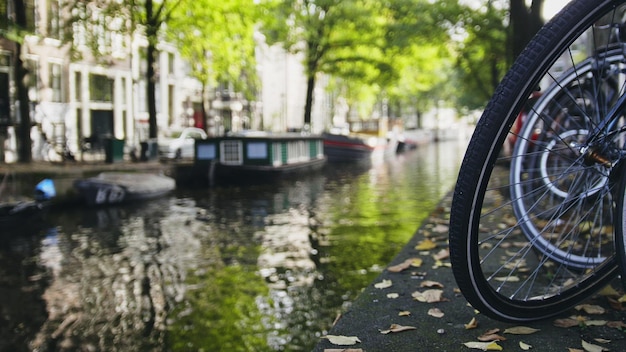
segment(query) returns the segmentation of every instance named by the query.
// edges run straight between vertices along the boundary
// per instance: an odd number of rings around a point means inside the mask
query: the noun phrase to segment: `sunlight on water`
[[[217,350],[240,351],[311,350],[335,319],[393,258],[413,235],[416,229],[453,185],[462,155],[463,146],[448,142],[424,147],[372,166],[332,165],[319,174],[265,185],[221,187],[178,191],[176,195],[149,203],[114,208],[90,209],[77,208],[51,214],[43,230],[13,238],[0,247],[0,288],[3,295],[2,308],[4,313],[0,326],[0,349],[77,350]]]

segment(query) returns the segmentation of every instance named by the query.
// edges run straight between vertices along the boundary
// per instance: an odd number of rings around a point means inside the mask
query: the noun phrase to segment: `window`
[[[48,21],[47,36],[51,38],[57,39],[61,39],[61,20],[60,5],[58,0],[48,0]]]
[[[75,95],[74,100],[80,102],[82,99],[82,73],[80,72],[75,72],[74,75],[75,91]]]
[[[8,0],[0,0],[0,29],[8,29],[9,16],[8,15]]]
[[[241,141],[235,140],[226,140],[221,142],[221,158],[221,162],[226,165],[241,165],[243,162],[242,144]]]
[[[62,92],[62,86],[61,82],[62,78],[62,66],[59,64],[51,63],[49,66],[49,86],[52,92],[52,102],[62,102],[63,97]]]
[[[103,75],[91,74],[89,83],[90,89],[90,97],[91,101],[98,102],[113,102],[113,80]]]

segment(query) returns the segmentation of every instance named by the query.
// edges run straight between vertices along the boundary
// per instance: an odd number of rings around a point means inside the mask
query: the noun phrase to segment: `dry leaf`
[[[587,326],[605,326],[607,323],[607,321],[603,320],[589,320],[584,322],[584,324]]]
[[[563,319],[558,319],[553,322],[553,326],[564,328],[568,328],[572,327],[579,326],[581,322],[579,320],[571,318],[565,318]]]
[[[621,321],[611,321],[607,322],[606,326],[613,328],[622,328],[622,329],[626,328],[626,323],[625,323]]]
[[[382,289],[387,288],[392,286],[392,281],[390,280],[382,280],[384,281],[375,284],[374,287],[380,289]]]
[[[495,342],[468,342],[464,343],[464,345],[469,348],[474,349],[479,349],[485,351],[501,351],[503,350],[501,346],[500,346]]]
[[[531,349],[532,347],[532,346],[525,343],[521,341],[519,342],[519,346],[521,349],[526,351]]]
[[[388,293],[387,296],[387,298],[394,299],[398,298],[399,296],[399,294],[397,293]]]
[[[477,327],[478,326],[478,322],[476,318],[472,318],[472,319],[468,324],[464,324],[466,330],[467,329],[473,329]]]
[[[442,233],[448,233],[449,229],[449,226],[441,224],[437,224],[432,230],[433,232]]]
[[[597,341],[595,342],[606,344],[611,342],[611,340],[599,338],[595,338],[594,341]]]
[[[584,350],[584,351],[591,352],[596,352],[609,351],[609,350],[604,348],[601,346],[595,345],[582,340],[582,346]]]
[[[410,258],[399,264],[392,266],[388,267],[387,270],[394,273],[400,272],[409,268],[410,267],[415,266],[416,261],[420,262],[418,263],[420,264],[416,266],[420,266],[421,264],[422,259],[418,258]]]
[[[411,314],[411,312],[409,311],[402,311],[397,315],[402,316],[410,316]]]
[[[446,249],[441,249],[437,254],[433,255],[434,260],[438,261],[449,258],[450,255],[449,250],[450,249],[444,248]]]
[[[385,334],[401,332],[411,330],[415,330],[418,328],[411,326],[404,326],[397,324],[393,324],[386,330],[380,330],[381,334]]]
[[[440,302],[444,301],[443,296],[443,290],[437,289],[431,289],[423,292],[415,291],[412,295],[413,298],[418,301],[426,303],[431,303]]]
[[[417,250],[431,250],[437,247],[437,244],[429,239],[426,239],[422,241],[414,248]]]
[[[613,310],[622,311],[624,310],[624,308],[621,303],[617,300],[613,298],[609,297],[607,297],[607,302],[608,300],[609,305]]]
[[[609,296],[618,297],[619,295],[618,291],[610,285],[606,285],[598,294],[604,296]]]
[[[363,352],[363,350],[361,349],[353,349],[349,348],[347,349],[324,349],[323,352]]]
[[[332,344],[337,345],[353,345],[357,343],[361,342],[358,337],[354,336],[329,335],[325,335],[327,336],[322,337],[328,339]]]
[[[530,328],[531,327],[519,326],[518,326],[510,328],[504,330],[505,335],[506,333],[518,335],[526,335],[535,333],[541,330],[538,329]]]
[[[495,333],[487,334],[487,333],[482,335],[477,338],[478,340],[483,342],[500,341],[504,341],[507,339],[506,338],[502,336]]]
[[[436,287],[443,288],[444,287],[443,284],[442,284],[438,282],[429,280],[424,280],[426,281],[421,282],[420,287],[425,288],[423,287],[433,288],[431,287]]]
[[[438,318],[442,318],[444,315],[444,314],[440,309],[436,308],[432,308],[428,310],[428,315]]]
[[[588,314],[604,314],[606,310],[602,307],[597,305],[583,304],[575,307],[576,310],[582,310]]]
[[[583,350],[579,349],[572,348],[568,348],[568,352],[584,352]]]

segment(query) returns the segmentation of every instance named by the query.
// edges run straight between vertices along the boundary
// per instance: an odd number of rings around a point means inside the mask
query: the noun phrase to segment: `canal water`
[[[49,213],[42,224],[24,224],[20,231],[0,236],[0,351],[310,351],[331,326],[334,320],[383,269],[409,240],[421,223],[453,186],[465,146],[456,142],[443,142],[425,146],[371,165],[328,165],[322,172],[268,184],[214,187],[209,189],[180,189],[170,196],[146,203],[99,209],[76,207]]]

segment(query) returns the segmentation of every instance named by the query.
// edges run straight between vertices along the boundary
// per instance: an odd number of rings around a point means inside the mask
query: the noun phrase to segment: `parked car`
[[[181,129],[174,129],[166,131],[164,138],[159,138],[159,156],[162,158],[173,159],[190,158],[194,158],[194,150],[195,140],[202,139],[206,139],[207,135],[205,131],[201,129],[192,127]]]

